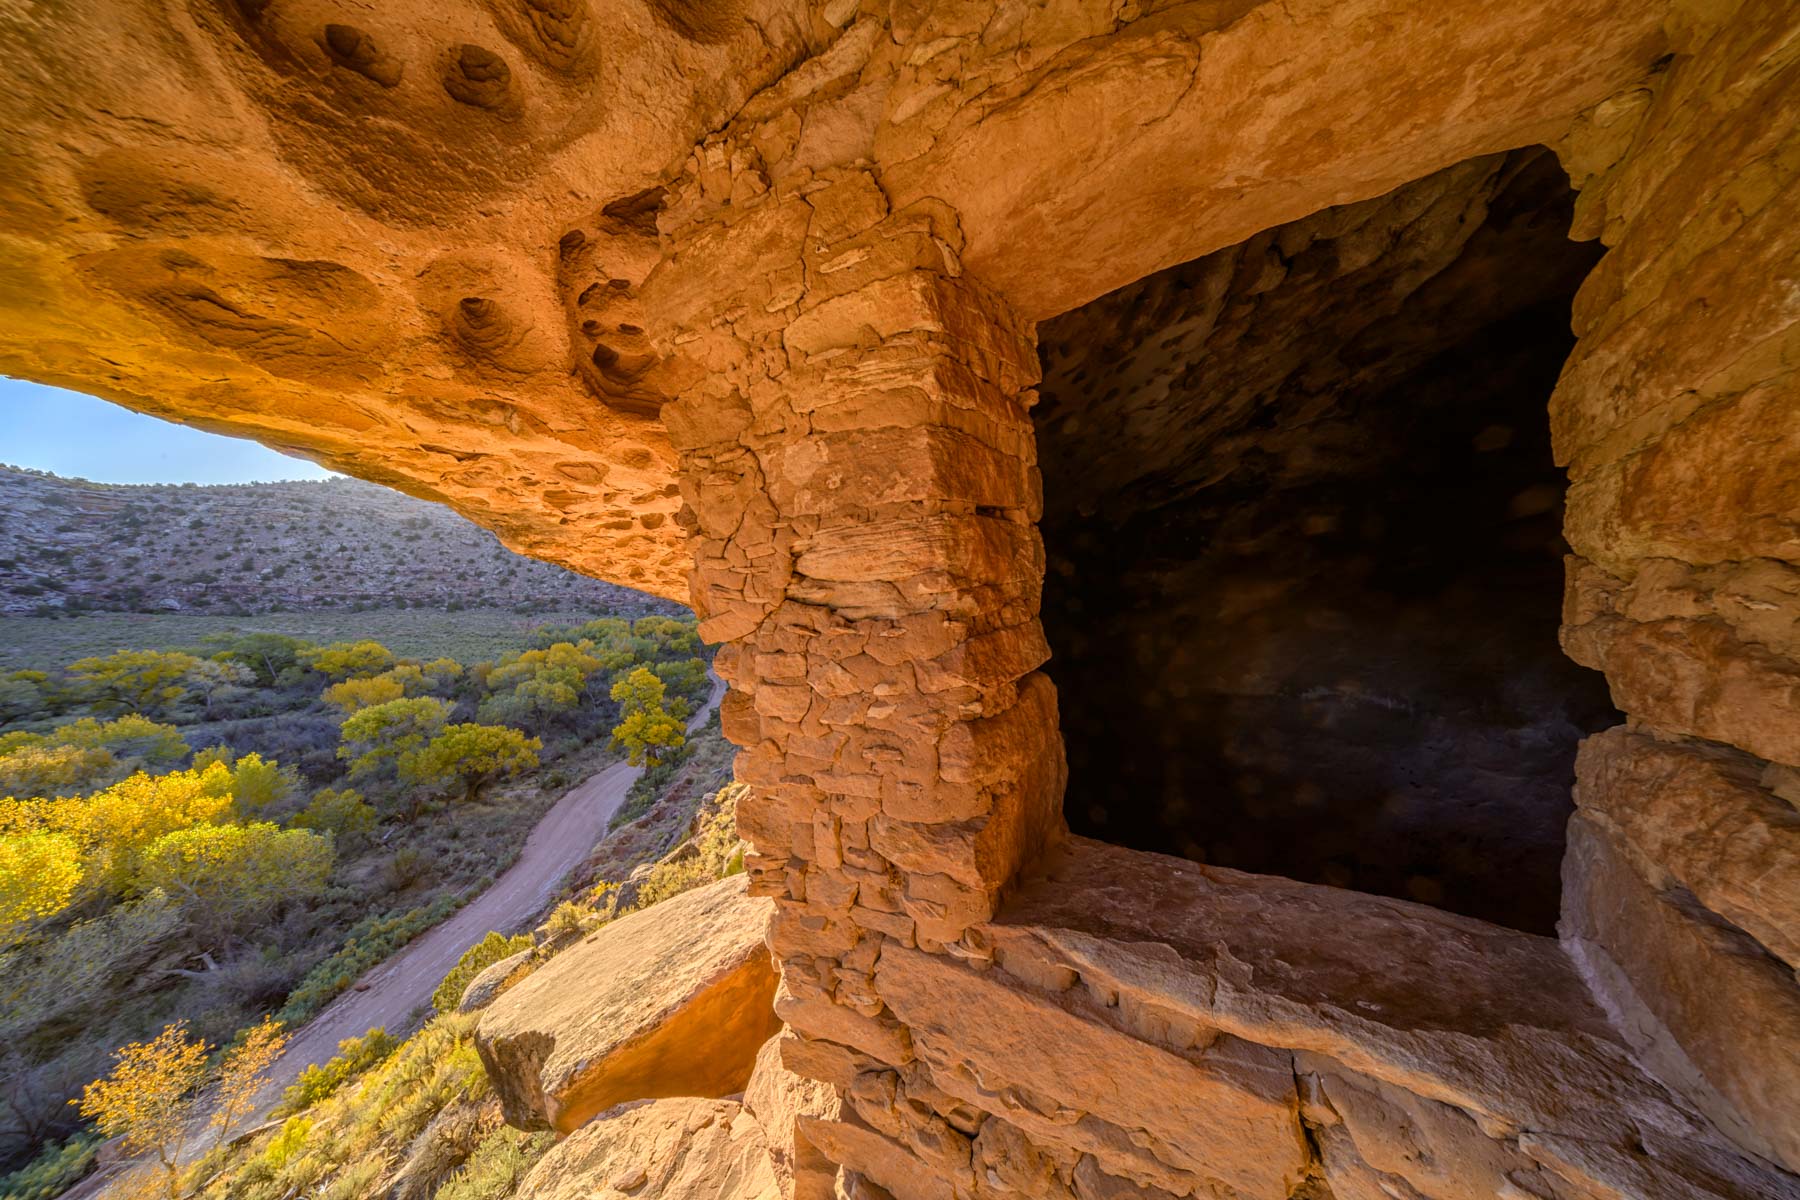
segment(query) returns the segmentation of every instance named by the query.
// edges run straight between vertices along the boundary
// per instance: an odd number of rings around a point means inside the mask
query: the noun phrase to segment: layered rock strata
[[[1578,763],[1577,812],[1565,874],[1563,933],[1594,990],[1642,1059],[1749,1149],[1795,1172],[1800,1166],[1792,1082],[1800,1071],[1792,940],[1793,767],[1800,763],[1800,644],[1794,637],[1796,567],[1800,567],[1799,319],[1781,300],[1800,279],[1800,199],[1792,166],[1800,83],[1791,9],[1748,2],[1721,24],[1678,23],[1675,64],[1649,92],[1623,95],[1572,134],[1570,161],[1589,159],[1576,230],[1601,234],[1609,249],[1575,301],[1576,346],[1550,405],[1552,433],[1571,480],[1565,529],[1572,547],[1562,641],[1573,659],[1602,669],[1638,736],[1611,735],[1586,749]]]

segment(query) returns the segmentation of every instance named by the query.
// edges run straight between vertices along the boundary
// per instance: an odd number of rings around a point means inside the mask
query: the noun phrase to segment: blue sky
[[[153,418],[82,394],[0,376],[0,462],[108,483],[220,483],[329,478],[331,473],[311,462],[286,456],[250,441],[220,436]]]

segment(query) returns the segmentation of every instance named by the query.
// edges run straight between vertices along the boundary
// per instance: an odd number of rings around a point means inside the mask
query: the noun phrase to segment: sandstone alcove
[[[694,605],[729,688],[720,717],[738,755],[749,891],[773,898],[782,1062],[840,1098],[842,1116],[804,1129],[854,1200],[1099,1200],[1120,1195],[1799,1197],[1800,863],[1800,483],[1796,6],[1776,0],[1698,6],[1590,0],[1458,7],[1385,0],[1341,4],[877,6],[750,0],[730,22],[653,5],[398,5],[349,17],[279,0],[234,18],[83,0],[115,37],[40,5],[23,19],[38,59],[0,103],[18,130],[4,368],[279,445],[455,505],[519,549]],[[1169,853],[1269,874],[1210,871]]]
[[[1066,814],[1077,833],[1215,864],[1406,898],[1534,932],[1553,933],[1576,744],[1584,735],[1618,723],[1602,676],[1572,663],[1556,644],[1563,585],[1562,474],[1552,461],[1546,404],[1571,346],[1570,301],[1600,248],[1568,240],[1574,194],[1554,155],[1538,147],[1467,161],[1365,202],[1330,209],[1141,280],[1040,326],[1045,382],[1035,416],[1044,478],[1047,562],[1044,614],[1070,767]]]

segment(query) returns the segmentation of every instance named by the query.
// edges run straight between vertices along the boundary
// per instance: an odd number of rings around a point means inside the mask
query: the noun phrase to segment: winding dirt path
[[[430,1003],[432,993],[465,951],[491,931],[514,932],[545,907],[563,878],[581,863],[607,832],[608,823],[643,770],[620,761],[599,772],[566,793],[533,828],[518,859],[487,891],[366,974],[296,1032],[270,1072],[270,1081],[259,1099],[259,1113],[236,1124],[241,1131],[257,1125],[307,1066],[324,1063],[335,1055],[339,1042],[379,1027],[398,1037],[410,1031],[414,1015]],[[103,1196],[131,1165],[119,1164],[96,1172],[62,1195],[64,1200]],[[687,723],[690,734],[704,725],[724,694],[725,683],[714,675],[706,703]],[[199,1135],[191,1139],[184,1161],[197,1159],[209,1143]]]
[[[271,1084],[265,1095],[271,1102],[308,1066],[329,1061],[340,1042],[378,1027],[398,1036],[408,1031],[413,1014],[428,1003],[438,985],[468,948],[492,930],[510,934],[543,909],[564,877],[589,855],[643,770],[620,761],[594,775],[565,794],[534,827],[518,859],[486,892],[370,971],[299,1030],[271,1071]],[[690,733],[703,726],[723,695],[725,684],[715,676],[705,704],[687,724]]]

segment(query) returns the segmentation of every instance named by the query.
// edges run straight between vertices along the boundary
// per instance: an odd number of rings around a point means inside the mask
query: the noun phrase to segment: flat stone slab
[[[507,1121],[517,1127],[570,1133],[601,1112],[628,1101],[676,1096],[722,1097],[743,1091],[761,1046],[781,1028],[772,1008],[777,978],[764,941],[772,904],[746,895],[746,877],[738,875],[670,899],[603,926],[498,997],[485,1011],[475,1034],[476,1047],[500,1097]]]
[[[939,1087],[1034,1132],[1046,1100],[1072,1110],[1055,1116],[1062,1140],[1095,1155],[1103,1169],[1181,1194],[1181,1189],[1145,1176],[1145,1159],[1078,1135],[1093,1118],[1161,1140],[1155,1158],[1203,1172],[1246,1196],[1284,1196],[1274,1172],[1285,1089],[1264,1055],[1277,1055],[1326,1139],[1325,1171],[1365,1158],[1391,1175],[1407,1157],[1370,1132],[1392,1125],[1437,1148],[1436,1171],[1471,1180],[1497,1168],[1545,1174],[1595,1194],[1653,1197],[1800,1197],[1800,1180],[1752,1158],[1637,1063],[1559,942],[1397,900],[1206,866],[1076,838],[1025,882],[984,932],[995,969],[972,969],[914,953],[884,954],[877,970],[884,998],[913,1026],[914,1043]],[[1197,1152],[1183,1141],[1202,1121],[1242,1123],[1229,1139],[1213,1137]],[[951,1031],[950,1000],[980,993],[983,1017]],[[1153,1069],[1206,1076],[1206,1086],[1152,1087]],[[1165,1124],[1184,1099],[1201,1103],[1204,1113]],[[1018,1085],[1039,1099],[1023,1107],[1001,1085]],[[1081,1016],[1081,1040],[1062,1028],[1064,1013]],[[1071,1049],[1089,1052],[1094,1066],[1084,1073]]]

